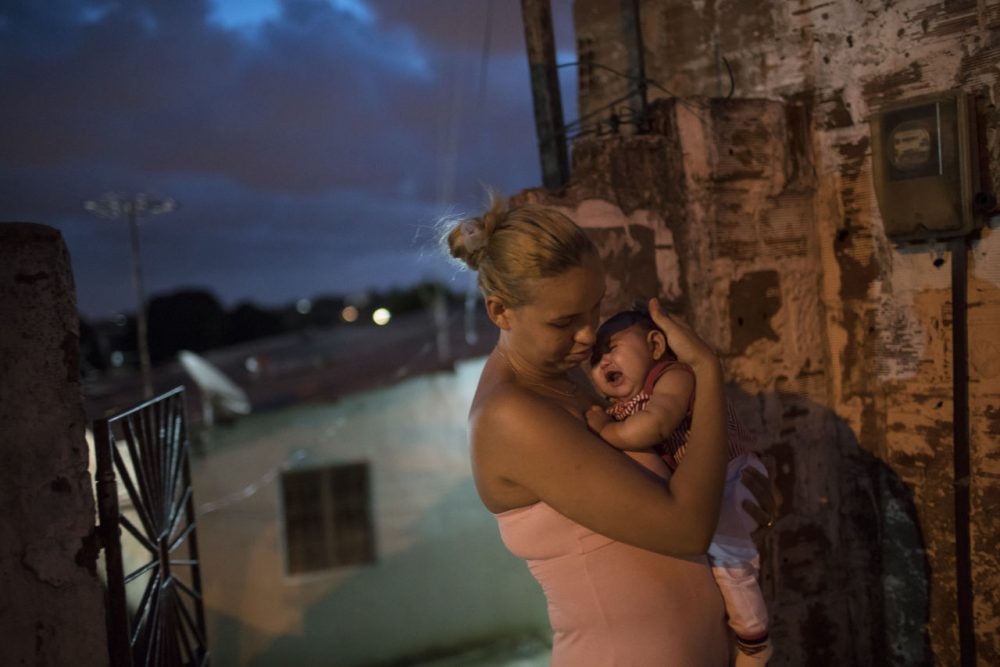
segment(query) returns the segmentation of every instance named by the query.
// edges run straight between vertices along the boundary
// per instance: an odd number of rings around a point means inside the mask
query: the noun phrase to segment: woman
[[[476,271],[490,319],[500,328],[499,340],[483,370],[470,413],[471,458],[476,486],[484,505],[497,516],[503,541],[514,554],[524,559],[546,595],[554,636],[552,666],[701,665],[716,667],[727,664],[729,653],[722,601],[704,557],[717,521],[727,456],[722,373],[716,356],[690,330],[661,312],[654,301],[650,310],[679,359],[693,367],[697,377],[689,454],[673,476],[654,453],[617,451],[586,429],[584,414],[597,398],[579,367],[590,355],[605,286],[598,254],[584,232],[565,216],[549,208],[524,206],[508,210],[503,200],[495,197],[489,210],[480,218],[463,221],[449,233],[451,254]],[[771,505],[766,489],[754,492],[763,505]]]

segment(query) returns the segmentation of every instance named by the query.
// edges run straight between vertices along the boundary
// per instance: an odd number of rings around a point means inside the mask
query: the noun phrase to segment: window
[[[306,469],[285,471],[282,475],[281,491],[283,503],[287,572],[291,574],[302,574],[343,566],[374,561],[374,537],[370,508],[369,475],[368,464],[363,462]]]

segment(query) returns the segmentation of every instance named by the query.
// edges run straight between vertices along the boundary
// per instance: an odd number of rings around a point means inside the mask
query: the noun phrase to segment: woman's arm
[[[716,528],[727,454],[721,368],[711,351],[687,328],[664,317],[657,308],[650,311],[667,334],[671,346],[696,372],[695,405],[689,447],[684,464],[668,483],[595,437],[564,409],[516,386],[505,386],[487,400],[471,416],[474,468],[478,476],[489,476],[520,487],[574,521],[618,541],[670,555],[691,555],[704,553]]]
[[[671,492],[686,506],[695,506],[710,514],[711,522],[708,534],[704,536],[706,551],[717,523],[728,456],[728,439],[722,368],[713,351],[687,326],[664,313],[656,299],[649,302],[650,315],[667,337],[667,341],[678,360],[691,366],[696,376],[691,426],[683,470],[680,465],[670,480]]]

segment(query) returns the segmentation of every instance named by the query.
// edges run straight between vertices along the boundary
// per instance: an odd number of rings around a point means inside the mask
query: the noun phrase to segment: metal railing
[[[107,572],[107,614],[110,664],[114,667],[191,667],[209,665],[189,461],[189,445],[184,405],[184,387],[178,387],[132,409],[94,423],[98,511]],[[144,556],[139,564],[126,563],[122,554],[123,540]],[[143,592],[134,608],[129,609],[128,595],[132,590]],[[120,495],[118,481],[126,492]]]

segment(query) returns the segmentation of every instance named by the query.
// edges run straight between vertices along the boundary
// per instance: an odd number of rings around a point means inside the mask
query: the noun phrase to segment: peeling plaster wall
[[[656,276],[661,295],[686,314],[722,353],[731,379],[730,398],[746,423],[759,434],[758,446],[775,457],[787,515],[763,554],[763,583],[776,617],[772,632],[787,664],[810,664],[811,659],[853,664],[885,654],[883,634],[854,642],[842,638],[870,636],[871,619],[882,614],[880,526],[881,504],[898,499],[901,507],[909,507],[899,488],[882,491],[893,479],[881,472],[877,460],[860,448],[847,425],[828,407],[829,392],[818,241],[812,220],[815,181],[794,135],[797,115],[780,102],[759,100],[732,102],[697,101],[698,107],[659,102],[654,109],[656,134],[577,144],[574,154],[574,181],[558,196],[534,190],[521,196],[560,207],[591,233],[609,270],[605,315],[629,304],[636,294],[632,288]],[[614,163],[632,164],[629,190],[619,189]]]
[[[85,418],[79,384],[78,320],[69,256],[57,230],[34,224],[0,224],[0,457],[0,664],[7,666],[94,666],[107,664],[103,592],[96,573],[97,549],[94,533],[95,511],[84,436]]]
[[[641,4],[645,59],[653,108],[650,134],[579,139],[573,147],[573,180],[562,193],[525,192],[522,196],[562,207],[592,231],[610,268],[608,312],[625,305],[656,276],[660,293],[689,316],[722,353],[733,384],[732,398],[779,464],[778,484],[785,491],[787,516],[780,522],[766,558],[765,584],[771,594],[780,664],[957,664],[958,652],[954,543],[950,256],[925,248],[899,248],[886,239],[872,185],[868,116],[890,101],[957,88],[978,94],[993,192],[1000,183],[1000,124],[993,104],[1000,87],[1000,1],[883,2],[836,0],[815,3],[647,0]],[[1000,232],[987,226],[969,251],[969,316],[973,572],[978,662],[1000,665],[1000,519],[993,510],[1000,500]],[[626,82],[606,68],[627,70],[617,0],[577,0],[574,9],[579,50],[581,115],[597,111],[626,92]],[[684,99],[671,103],[665,89]]]

